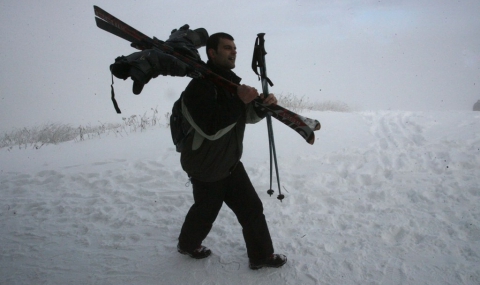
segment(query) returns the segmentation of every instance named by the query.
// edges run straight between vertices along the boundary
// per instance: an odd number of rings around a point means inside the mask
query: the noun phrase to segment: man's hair
[[[218,50],[218,46],[220,41],[220,39],[226,39],[234,41],[234,38],[230,35],[226,33],[220,32],[222,33],[217,33],[210,35],[210,36],[207,41],[206,45],[206,49],[207,57],[210,59],[208,52],[209,49],[213,49],[216,51]]]

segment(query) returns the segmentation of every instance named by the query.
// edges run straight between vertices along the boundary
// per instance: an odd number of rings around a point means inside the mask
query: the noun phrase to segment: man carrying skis
[[[255,88],[245,85],[239,85],[237,92],[234,94],[208,80],[196,78],[191,80],[182,96],[182,113],[194,130],[187,136],[181,155],[182,167],[190,177],[193,188],[194,203],[187,214],[179,236],[178,251],[197,259],[208,257],[211,253],[210,249],[202,245],[202,241],[206,238],[224,202],[235,214],[242,227],[251,269],[258,269],[264,267],[280,267],[288,261],[285,255],[275,254],[270,235],[263,211],[263,206],[240,160],[242,155],[244,134],[246,123],[256,123],[266,115],[255,109],[251,102],[260,95]],[[236,49],[233,37],[225,33],[216,33],[208,38],[206,49],[208,60],[207,64],[212,71],[233,82],[239,84],[241,79],[231,70],[235,67]],[[276,104],[277,100],[272,93],[265,98],[261,95],[265,104]]]

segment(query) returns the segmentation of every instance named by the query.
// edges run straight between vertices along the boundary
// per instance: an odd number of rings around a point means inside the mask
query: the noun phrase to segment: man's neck
[[[207,62],[209,66],[213,69],[217,71],[225,74],[229,74],[233,72],[231,69],[225,68],[222,67],[216,64],[212,61],[208,60],[210,61]]]
[[[209,61],[208,59],[207,64],[214,72],[228,80],[232,81],[236,83],[238,83],[242,80],[230,69],[224,69],[214,64],[210,59]]]

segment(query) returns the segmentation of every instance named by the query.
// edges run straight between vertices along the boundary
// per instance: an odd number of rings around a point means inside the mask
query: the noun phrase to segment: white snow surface
[[[185,216],[193,201],[190,186],[172,144],[168,127],[155,127],[147,131],[44,146],[39,149],[0,149],[0,284],[389,284],[480,284],[480,112],[428,112],[373,111],[348,113],[309,112],[302,115],[317,119],[323,124],[314,145],[309,145],[289,128],[274,120],[275,137],[281,182],[286,199],[282,202],[276,199],[279,190],[270,198],[266,192],[269,187],[269,160],[265,122],[247,126],[243,162],[262,201],[276,252],[286,254],[289,260],[283,268],[250,271],[240,225],[229,208],[224,206],[204,244],[214,252],[211,257],[201,260],[195,260],[176,252],[177,238]]]

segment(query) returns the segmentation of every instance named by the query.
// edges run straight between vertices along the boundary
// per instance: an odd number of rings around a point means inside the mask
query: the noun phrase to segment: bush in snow
[[[169,121],[170,113],[165,113],[165,124],[160,124],[161,118],[158,113],[157,108],[151,108],[151,113],[147,114],[147,112],[142,115],[134,115],[122,118],[123,123],[100,123],[96,126],[80,126],[76,128],[66,124],[53,123],[35,127],[28,129],[27,128],[19,129],[4,133],[0,135],[0,148],[6,148],[10,150],[14,147],[22,149],[30,147],[37,149],[46,144],[56,144],[67,141],[82,141],[88,139],[98,138],[112,134],[119,136],[127,135],[132,132],[142,131],[155,126],[160,126],[169,127]],[[326,102],[311,102],[303,96],[299,98],[289,92],[285,95],[281,94],[277,96],[278,100],[278,104],[289,109],[294,112],[299,113],[306,110],[321,111],[350,112],[351,110],[348,105],[342,102],[324,101]]]

